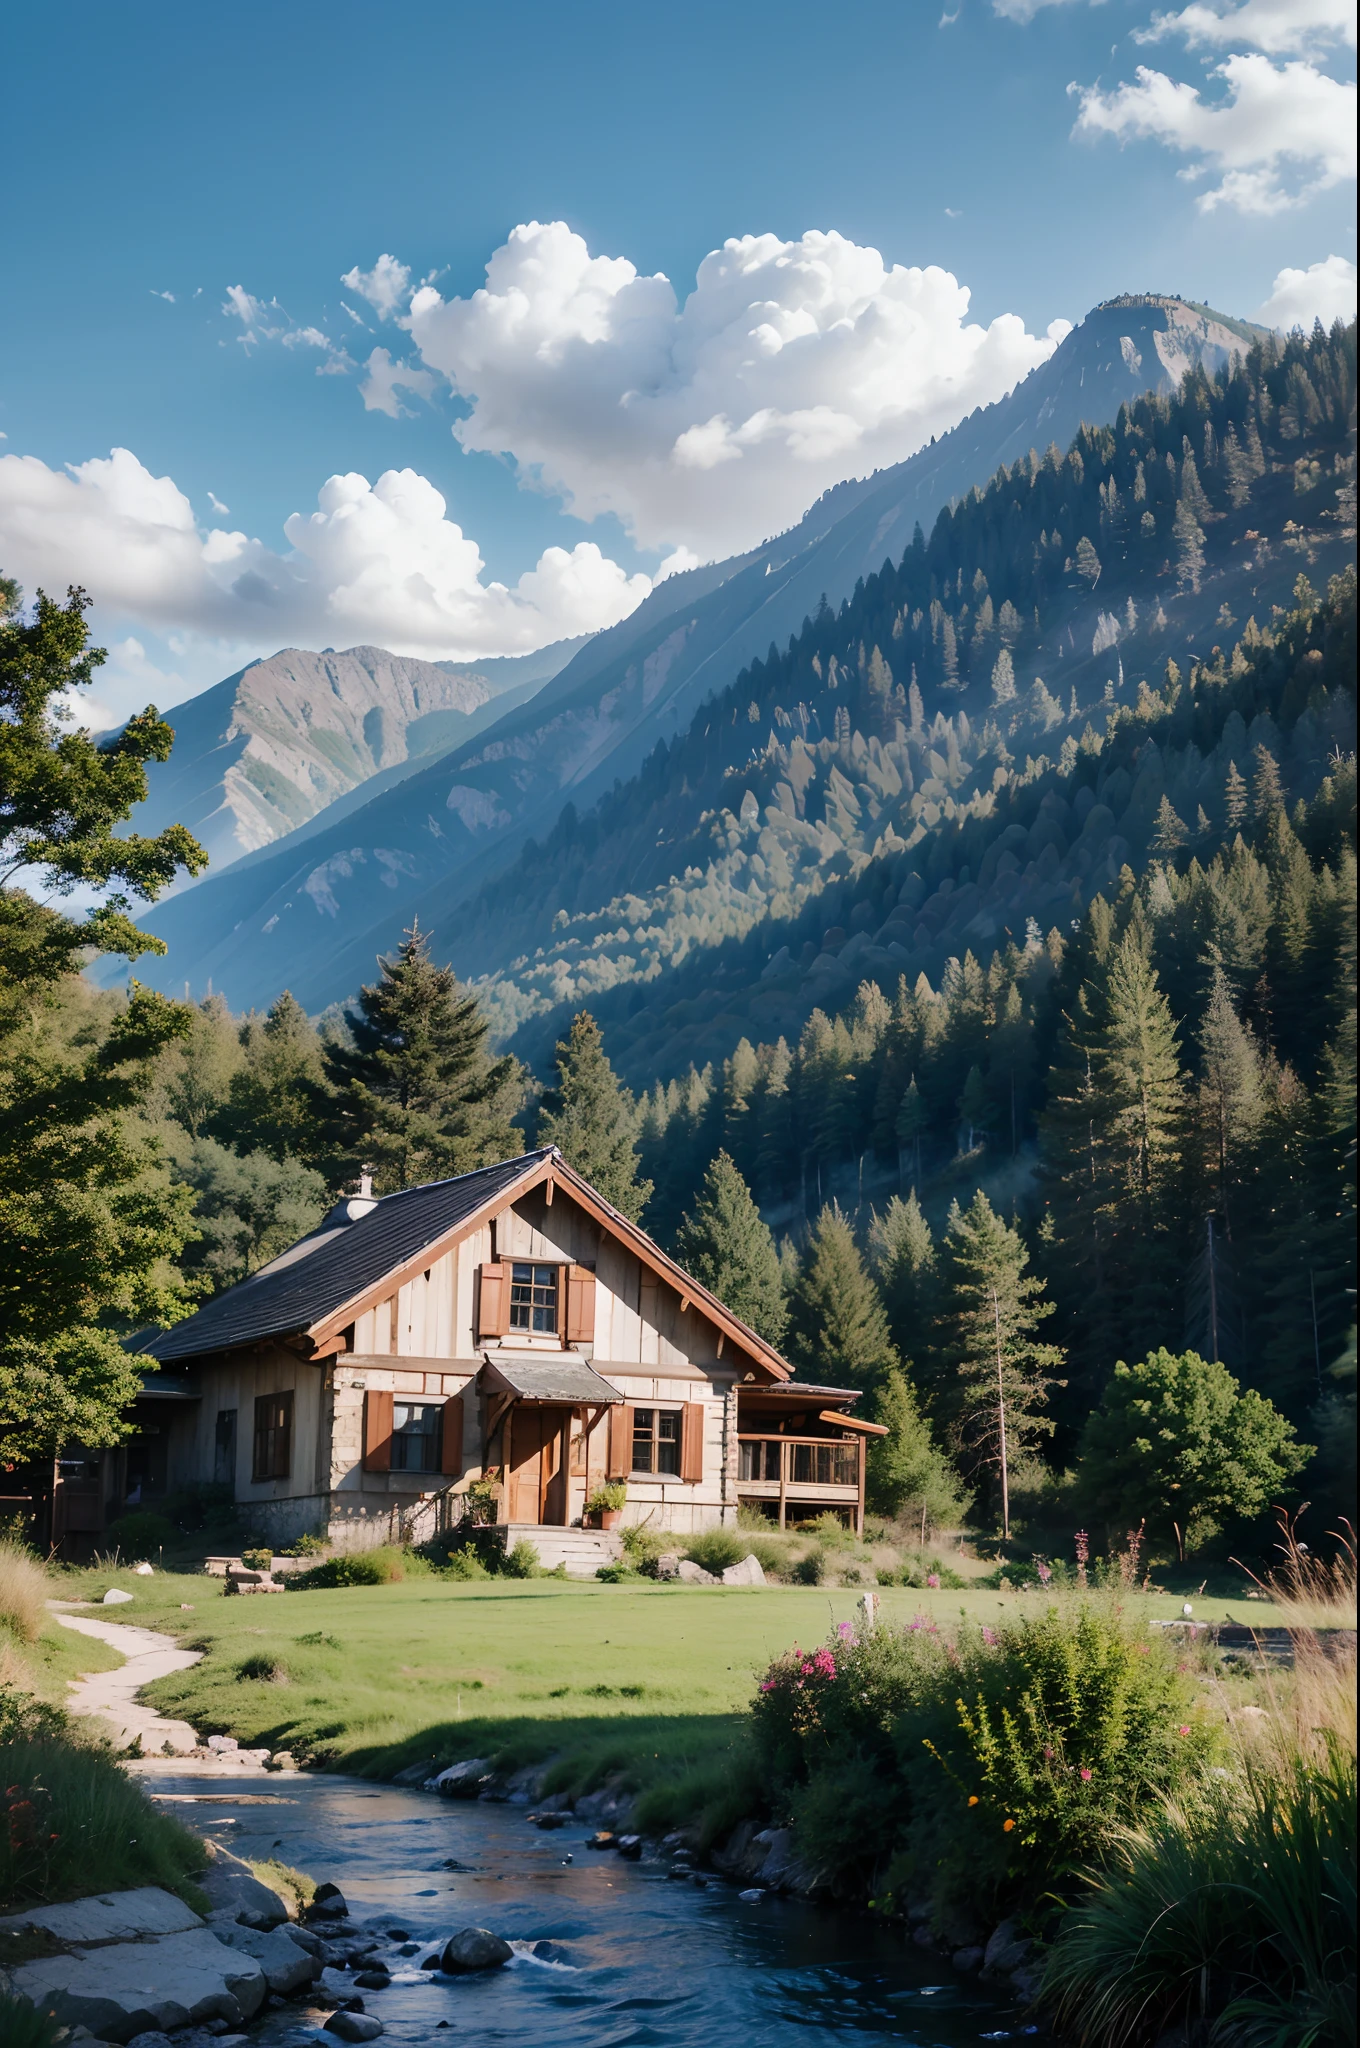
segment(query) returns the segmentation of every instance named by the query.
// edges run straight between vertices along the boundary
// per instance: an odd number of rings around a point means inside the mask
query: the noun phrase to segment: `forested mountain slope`
[[[726,1051],[739,1032],[795,1033],[814,1004],[845,1000],[861,978],[938,973],[949,955],[1023,940],[1028,919],[1065,929],[1128,862],[1146,863],[1164,795],[1194,843],[1224,826],[1228,763],[1245,774],[1258,744],[1273,753],[1289,796],[1311,796],[1333,750],[1353,745],[1353,699],[1295,691],[1279,708],[1237,688],[1237,676],[1304,570],[1321,584],[1349,560],[1353,535],[1354,329],[1259,348],[1229,377],[1190,376],[1174,399],[1139,400],[1110,428],[1083,430],[1068,454],[1029,455],[951,511],[837,614],[824,610],[785,653],[755,664],[635,777],[581,818],[568,811],[547,841],[435,931],[465,973],[490,973],[489,1002],[538,1060],[564,1009],[587,1002],[608,1026],[613,1053],[635,1082]]]
[[[1251,331],[1177,299],[1149,297],[1114,301],[1092,313],[1043,366],[998,404],[982,409],[906,463],[831,491],[788,533],[741,558],[680,575],[659,586],[631,619],[594,639],[527,705],[358,811],[351,805],[301,842],[286,840],[261,860],[200,884],[192,910],[167,903],[147,921],[171,946],[170,959],[150,972],[168,986],[223,986],[237,1003],[267,1001],[287,981],[313,1009],[353,989],[416,913],[426,926],[511,862],[529,834],[552,822],[569,798],[581,810],[639,767],[660,736],[683,736],[702,702],[773,642],[783,645],[826,595],[836,605],[864,578],[904,551],[918,520],[928,531],[939,509],[1009,461],[1055,437],[1064,446],[1082,420],[1113,419],[1121,403],[1147,388],[1169,389],[1188,365],[1218,369],[1250,340]]]

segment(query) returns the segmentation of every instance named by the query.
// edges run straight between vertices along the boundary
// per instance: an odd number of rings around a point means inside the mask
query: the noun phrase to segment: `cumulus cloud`
[[[394,360],[387,349],[379,347],[371,352],[366,365],[366,375],[358,388],[366,411],[379,411],[394,419],[407,414],[409,409],[402,404],[397,394],[401,389],[423,399],[430,399],[436,387],[436,378],[428,371]]]
[[[1032,21],[1038,12],[1047,7],[1074,4],[1079,4],[1079,0],[992,0],[994,15],[1025,25]],[[1091,5],[1101,4],[1101,0],[1088,0]]]
[[[1356,47],[1356,16],[1355,0],[1243,0],[1236,6],[1213,6],[1197,0],[1179,12],[1155,15],[1150,26],[1134,32],[1134,40],[1148,44],[1174,35],[1182,37],[1192,46],[1219,48],[1244,45],[1277,57],[1300,54],[1338,44]]]
[[[380,254],[371,272],[363,272],[357,265],[339,279],[344,287],[365,300],[383,320],[390,318],[403,307],[409,294],[411,272],[408,267],[389,254]]]
[[[1196,206],[1206,214],[1226,205],[1246,214],[1269,215],[1287,210],[1317,192],[1356,176],[1356,89],[1299,60],[1277,65],[1260,53],[1231,55],[1210,74],[1225,81],[1226,95],[1220,100],[1207,100],[1197,88],[1140,65],[1135,84],[1123,84],[1108,94],[1095,87],[1081,91],[1076,134],[1115,136],[1120,142],[1148,137],[1198,160],[1179,175],[1193,179],[1217,171],[1221,180],[1200,195]]]
[[[0,558],[28,589],[84,583],[102,614],[150,628],[213,635],[235,646],[322,645],[366,641],[425,658],[466,658],[531,650],[552,640],[608,626],[629,615],[651,587],[646,576],[630,576],[592,543],[548,550],[514,587],[486,579],[478,547],[446,514],[446,500],[414,470],[387,471],[374,484],[357,474],[330,477],[319,493],[316,512],[286,520],[287,552],[222,526],[200,531],[187,498],[169,477],[156,478],[126,449],[115,449],[110,456],[56,471],[34,457],[0,456]]]
[[[1309,330],[1317,317],[1328,327],[1336,319],[1350,320],[1357,310],[1357,265],[1335,253],[1305,269],[1285,267],[1276,275],[1271,293],[1256,316],[1262,323],[1287,332],[1297,325]]]
[[[644,547],[710,558],[744,549],[791,525],[823,490],[845,478],[904,458],[976,407],[999,397],[1051,354],[1067,323],[1037,338],[1012,314],[984,326],[968,322],[969,291],[942,268],[885,267],[880,254],[833,233],[809,232],[796,242],[769,235],[735,238],[705,258],[683,304],[665,275],[642,276],[626,258],[595,255],[564,223],[518,226],[486,266],[486,286],[468,298],[445,300],[429,285],[413,295],[408,324],[425,366],[442,374],[470,408],[454,430],[464,448],[512,457],[523,479],[559,496],[582,518],[615,513]]]

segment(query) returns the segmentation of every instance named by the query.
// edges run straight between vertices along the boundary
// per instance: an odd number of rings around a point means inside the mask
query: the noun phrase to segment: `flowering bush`
[[[841,1629],[814,1651],[795,1650],[776,1660],[762,1679],[753,1710],[756,1745],[765,1772],[792,1814],[802,1853],[830,1879],[931,1896],[939,1919],[960,1932],[1062,1883],[1122,1827],[1133,1823],[1202,1769],[1216,1749],[1217,1729],[1196,1707],[1192,1687],[1164,1642],[1110,1599],[1048,1606],[995,1628],[966,1624],[948,1634],[920,1615],[905,1628]]]

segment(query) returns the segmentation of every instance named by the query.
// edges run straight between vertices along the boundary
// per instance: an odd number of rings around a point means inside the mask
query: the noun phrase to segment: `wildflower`
[[[927,1575],[926,1584],[928,1588],[935,1589],[939,1589],[941,1581],[939,1575],[935,1573],[931,1573]]]
[[[851,1635],[853,1631],[851,1622],[843,1621],[837,1625],[837,1634],[843,1639],[847,1638]]]
[[[1093,1774],[1091,1769],[1083,1766],[1080,1770],[1080,1777],[1083,1782],[1089,1782],[1092,1778]]]
[[[1003,1832],[1009,1832],[1013,1830],[1016,1824],[1013,1818],[1007,1818],[1003,1823]]]
[[[982,1639],[988,1647],[995,1647],[999,1639],[996,1631],[988,1626],[984,1625],[981,1630]]]
[[[1039,1561],[1036,1566],[1038,1577],[1045,1586],[1049,1583],[1053,1576],[1051,1568],[1046,1563]]]
[[[975,1807],[979,1802],[978,1795],[970,1795],[967,1802],[969,1807]]]
[[[1190,1734],[1191,1730],[1188,1724],[1180,1724],[1177,1731],[1180,1737],[1186,1737]]]

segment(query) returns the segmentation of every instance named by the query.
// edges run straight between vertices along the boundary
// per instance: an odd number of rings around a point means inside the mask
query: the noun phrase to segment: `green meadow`
[[[66,1597],[97,1596],[112,1582],[135,1593],[114,1618],[164,1630],[205,1653],[201,1663],[150,1688],[155,1705],[209,1733],[231,1733],[245,1745],[285,1748],[329,1765],[384,1777],[420,1760],[486,1755],[506,1766],[557,1758],[554,1780],[577,1791],[618,1772],[635,1785],[715,1762],[730,1747],[759,1677],[772,1658],[795,1643],[813,1647],[839,1622],[854,1620],[860,1593],[851,1588],[694,1588],[646,1582],[611,1585],[553,1580],[458,1583],[428,1575],[393,1584],[227,1599],[214,1579],[168,1574],[149,1579],[95,1572],[65,1575]],[[944,1625],[964,1614],[985,1622],[1040,1596],[983,1589],[927,1591],[891,1588],[879,1591],[880,1615],[903,1624],[918,1614]],[[1268,1624],[1279,1618],[1263,1601],[1215,1600],[1196,1609],[1206,1617]],[[1148,1598],[1149,1619],[1179,1614],[1180,1595]]]

